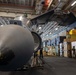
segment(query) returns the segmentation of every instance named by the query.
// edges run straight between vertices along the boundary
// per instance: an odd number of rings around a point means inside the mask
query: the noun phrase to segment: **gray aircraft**
[[[17,70],[19,68],[23,67],[23,65],[25,65],[30,59],[34,52],[34,51],[38,50],[39,47],[40,49],[41,41],[38,40],[40,40],[40,36],[36,33],[31,31],[26,27],[25,28],[22,26],[20,26],[16,23],[20,23],[21,25],[20,21],[16,20],[13,21],[12,20],[10,25],[8,25],[0,26],[0,71],[10,71]]]

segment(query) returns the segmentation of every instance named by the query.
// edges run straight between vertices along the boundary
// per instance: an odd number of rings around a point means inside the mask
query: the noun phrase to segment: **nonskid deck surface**
[[[44,64],[45,63],[43,67],[39,67],[28,69],[30,70],[18,71],[14,71],[10,72],[12,71],[8,72],[1,72],[0,70],[0,75],[76,75],[76,59],[71,58],[57,57],[44,57],[44,62],[45,60]]]

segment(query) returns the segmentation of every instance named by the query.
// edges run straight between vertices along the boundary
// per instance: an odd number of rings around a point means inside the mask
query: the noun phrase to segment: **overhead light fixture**
[[[62,0],[57,0],[60,2]]]
[[[51,32],[48,34],[53,34]]]
[[[76,1],[75,1],[70,5],[73,6],[76,4]]]
[[[1,25],[2,28],[4,25]]]
[[[41,29],[41,27],[38,28]]]
[[[48,36],[48,35],[49,34],[45,35]]]
[[[58,30],[58,28],[55,28],[55,30]]]
[[[19,20],[22,20],[22,16],[20,16]]]
[[[28,20],[26,24],[29,24],[30,21]]]

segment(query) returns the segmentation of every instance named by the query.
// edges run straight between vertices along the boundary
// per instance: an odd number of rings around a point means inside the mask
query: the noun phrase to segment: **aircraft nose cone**
[[[13,51],[10,49],[6,48],[2,48],[1,50],[0,48],[0,65],[5,65],[9,64],[9,62],[13,59],[15,55]]]
[[[15,25],[17,26],[13,25],[10,25],[6,26],[0,27],[0,70],[16,70],[16,69],[21,67],[28,62],[31,57],[33,53],[34,47],[34,42],[33,37],[30,31],[26,28],[24,29],[23,27],[19,26]]]

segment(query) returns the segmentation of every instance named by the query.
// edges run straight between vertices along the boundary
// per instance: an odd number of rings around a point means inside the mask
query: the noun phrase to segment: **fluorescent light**
[[[49,34],[45,35],[48,36],[48,35]]]
[[[55,30],[58,30],[58,28],[55,28]]]
[[[22,16],[21,15],[19,19],[22,20]]]
[[[75,1],[70,5],[73,6],[76,4],[76,1]]]
[[[26,24],[29,24],[30,21],[28,20]]]
[[[58,1],[60,2],[61,0]]]
[[[51,32],[48,34],[53,34]]]
[[[4,25],[1,25],[2,28]]]
[[[41,27],[38,28],[41,29]]]

